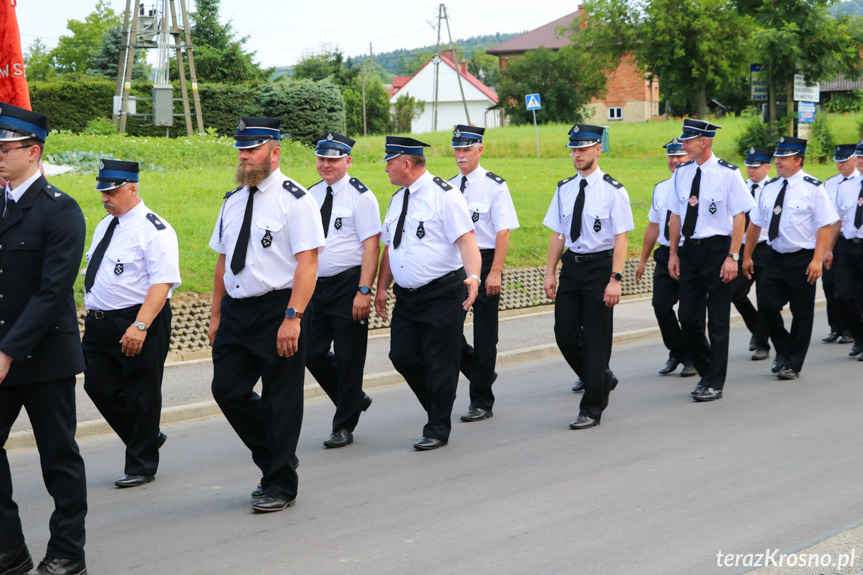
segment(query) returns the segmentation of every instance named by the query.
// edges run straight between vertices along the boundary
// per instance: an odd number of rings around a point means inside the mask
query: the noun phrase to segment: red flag
[[[15,10],[16,0],[0,0],[0,28],[3,40],[0,44],[0,101],[6,102],[16,106],[30,110],[31,106],[28,84],[25,76],[19,29]]]

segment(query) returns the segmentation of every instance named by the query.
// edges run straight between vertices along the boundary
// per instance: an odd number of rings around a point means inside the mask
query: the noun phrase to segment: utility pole
[[[441,21],[443,17],[444,4],[440,4],[439,9],[437,29],[437,39],[435,51],[435,56],[433,57],[434,71],[434,78],[433,82],[434,86],[433,110],[432,121],[432,132],[437,132],[438,108],[439,82],[439,67],[441,59],[440,52]]]
[[[462,81],[460,66],[451,33],[445,5],[441,3],[441,7],[443,10],[443,17],[446,21],[451,50],[453,55],[458,81],[466,117],[466,124],[469,125],[471,124]]]
[[[367,125],[366,104],[365,81],[365,66],[363,62],[361,65],[362,93],[362,98],[363,120],[363,136],[367,136]]]

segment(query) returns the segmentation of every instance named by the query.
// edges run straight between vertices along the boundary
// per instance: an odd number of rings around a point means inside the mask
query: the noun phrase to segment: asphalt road
[[[760,553],[766,548],[796,549],[861,524],[863,505],[860,456],[863,425],[860,409],[863,363],[847,359],[848,346],[813,344],[801,380],[782,383],[769,374],[769,362],[750,362],[745,329],[739,324],[732,329],[731,362],[724,399],[701,405],[688,399],[694,380],[654,375],[666,356],[658,338],[616,346],[611,364],[621,381],[598,428],[573,432],[566,426],[577,414],[580,395],[570,393],[573,376],[561,358],[503,367],[496,386],[495,418],[482,423],[455,423],[449,446],[433,452],[414,452],[410,445],[419,437],[425,414],[408,388],[402,385],[373,390],[374,404],[361,420],[352,447],[326,451],[320,443],[328,435],[332,408],[327,399],[307,402],[300,448],[300,492],[296,507],[267,516],[251,513],[248,496],[260,477],[245,448],[222,417],[177,424],[165,430],[169,435],[157,481],[139,489],[117,490],[111,482],[122,473],[122,444],[112,435],[84,439],[80,444],[87,466],[90,504],[87,552],[91,574],[274,574],[487,573],[702,574],[743,572],[738,568],[717,567],[717,553]],[[32,554],[41,556],[47,539],[47,522],[52,506],[43,486],[35,449],[10,451],[16,495]],[[467,383],[461,382],[455,417],[467,406]],[[816,326],[824,325],[823,308],[816,313]],[[858,562],[863,554],[863,541],[857,547]]]

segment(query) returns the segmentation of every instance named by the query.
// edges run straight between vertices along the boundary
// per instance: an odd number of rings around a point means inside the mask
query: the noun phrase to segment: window
[[[608,107],[608,120],[623,120],[623,108],[618,106],[616,107]]]

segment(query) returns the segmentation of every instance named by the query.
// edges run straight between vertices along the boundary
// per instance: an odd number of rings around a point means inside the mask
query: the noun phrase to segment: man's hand
[[[3,352],[0,352],[0,385],[4,381],[6,377],[11,366],[13,360],[10,356]]]
[[[388,295],[386,290],[378,289],[374,300],[374,304],[377,315],[385,320],[388,320],[387,303]]]
[[[738,262],[735,262],[731,257],[726,257],[721,267],[720,276],[724,284],[732,281],[737,275],[738,271]]]
[[[640,260],[637,267],[635,274],[636,283],[639,284],[646,268],[646,261]]]
[[[747,279],[751,279],[754,272],[754,263],[751,257],[747,258],[745,257],[742,263],[742,270],[745,275]]]
[[[210,323],[208,329],[208,340],[212,348],[217,333],[220,321],[220,316],[211,316]]]
[[[621,294],[621,282],[613,278],[609,282],[605,290],[604,297],[605,306],[610,308],[615,306],[620,302]]]
[[[122,351],[125,355],[130,357],[138,355],[141,351],[148,332],[139,330],[133,323],[127,329],[120,341]]]
[[[486,278],[485,287],[485,292],[487,296],[494,296],[501,293],[502,281],[502,277],[500,272],[490,271]]]
[[[480,281],[475,277],[468,277],[463,282],[468,288],[468,294],[467,298],[463,303],[463,309],[466,311],[472,306],[478,294]]]
[[[277,350],[280,357],[292,357],[298,350],[298,343],[301,327],[299,318],[295,318],[291,319],[285,318],[280,327],[277,334]]]
[[[555,274],[546,274],[544,285],[544,290],[547,297],[554,300],[556,296],[556,286],[557,280]]]
[[[669,256],[668,270],[671,277],[676,280],[680,280],[680,264],[679,257],[675,253]]]
[[[371,307],[371,293],[369,293],[364,295],[358,291],[354,299],[353,303],[352,316],[354,321],[363,321],[368,319]]]
[[[807,279],[809,284],[815,284],[822,274],[822,262],[815,259],[813,259],[808,266],[807,271]]]
[[[832,250],[826,250],[823,255],[823,259],[822,261],[824,269],[831,269],[833,264],[834,256]]]

